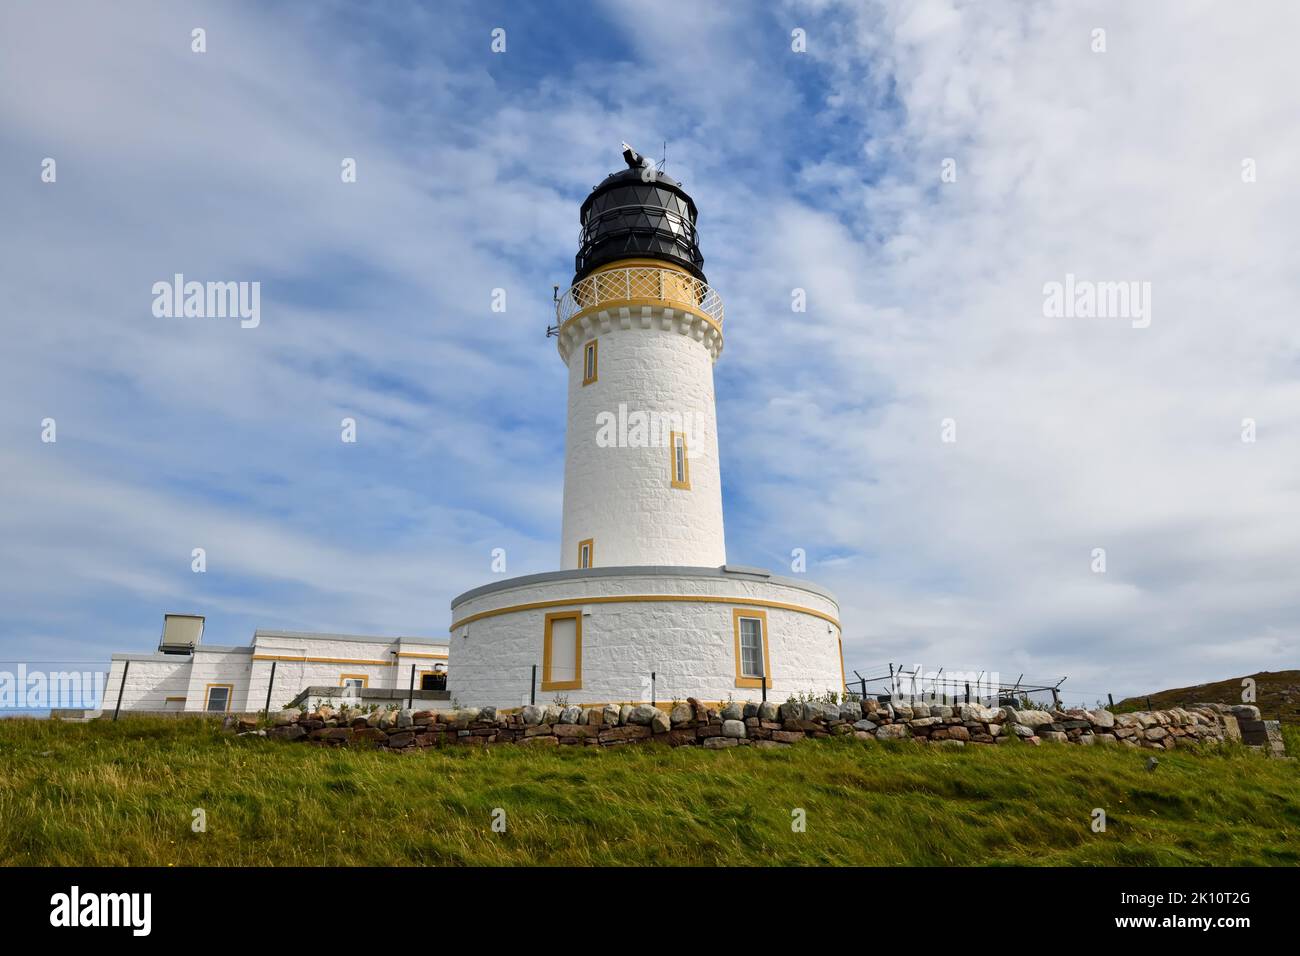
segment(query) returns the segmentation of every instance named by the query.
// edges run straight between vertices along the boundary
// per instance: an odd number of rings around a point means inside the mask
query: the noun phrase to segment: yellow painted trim
[[[576,611],[552,613],[545,616],[543,659],[543,672],[541,686],[542,691],[568,690],[581,689],[582,657],[582,611]],[[555,681],[551,680],[552,636],[553,621],[561,619],[575,619],[575,678],[569,681]]]
[[[685,602],[714,603],[786,610],[807,614],[825,621],[839,628],[839,621],[831,615],[817,610],[788,603],[741,597],[694,595],[662,594],[658,595],[612,595],[532,602],[483,611],[454,622],[448,630],[454,631],[458,628],[476,621],[506,614],[547,608],[589,604],[655,602]]]
[[[742,618],[755,619],[760,620],[764,669],[769,689],[772,684],[772,673],[770,661],[768,621],[766,611],[743,608],[734,608],[733,613],[733,624],[735,663],[736,687],[762,689],[763,683],[762,678],[749,677],[742,675],[742,666],[740,622]]]
[[[589,538],[578,541],[578,569],[588,569],[594,567],[594,538]],[[588,560],[586,564],[583,563],[583,551],[584,545],[588,550]]]
[[[689,452],[685,433],[681,433],[673,431],[670,435],[669,451],[670,455],[670,477],[671,487],[677,489],[690,490]],[[678,479],[676,452],[676,446],[679,437],[682,443],[683,475],[682,481]]]
[[[204,704],[204,711],[208,712],[211,690],[216,687],[221,687],[227,689],[227,693],[226,706],[223,712],[230,713],[230,707],[233,700],[233,684],[225,683],[210,683],[205,685]]]
[[[379,666],[396,666],[392,660],[374,660],[339,658],[323,658],[299,656],[259,655],[253,655],[252,660],[321,663],[353,664]]]
[[[693,309],[676,302],[667,302],[653,298],[632,298],[630,299],[606,300],[582,310],[566,321],[559,330],[559,335],[563,336],[571,325],[585,317],[603,311],[616,310],[623,307],[634,308],[645,306],[672,308],[675,312],[686,313],[697,317],[715,329],[721,337],[722,330],[720,325],[701,311]]]
[[[448,654],[427,654],[417,653],[399,652],[397,656],[411,658],[424,659],[447,660]]]
[[[363,674],[340,674],[340,687],[344,686],[343,682],[349,679],[359,679],[363,681],[362,687],[368,687],[368,683],[369,675]]]
[[[169,702],[174,701],[178,701],[185,702],[188,698],[184,696],[167,696],[164,700]]]
[[[598,339],[592,339],[584,344],[583,351],[583,376],[582,385],[585,386],[594,383],[598,380]],[[588,367],[587,358],[588,350],[590,350],[591,356],[591,364],[590,362],[591,373],[588,378],[587,371]]]

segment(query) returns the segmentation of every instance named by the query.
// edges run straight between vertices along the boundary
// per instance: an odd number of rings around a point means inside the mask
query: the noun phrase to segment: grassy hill
[[[430,750],[406,754],[318,748],[222,734],[211,720],[123,718],[118,724],[0,720],[0,861],[10,864],[151,865],[808,864],[1300,865],[1300,761],[1270,760],[1235,747],[1212,753],[1167,752],[1152,773],[1143,768],[1151,751],[1070,745],[944,748],[830,739],[778,751],[646,747],[540,750],[518,747]],[[1100,806],[1108,816],[1106,833],[1091,832],[1091,811]],[[806,811],[806,833],[791,832],[792,810]],[[506,833],[491,828],[495,808],[506,810]],[[206,813],[207,832],[191,831],[196,808]],[[1300,754],[1300,731],[1286,729],[1289,749]]]
[[[1300,669],[1277,672],[1260,672],[1249,676],[1256,681],[1257,704],[1264,719],[1277,719],[1293,725],[1300,725]],[[1188,687],[1170,689],[1150,694],[1149,699],[1156,710],[1200,702],[1241,704],[1243,676],[1216,682]],[[1115,712],[1129,712],[1148,709],[1146,696],[1137,696],[1117,702]]]

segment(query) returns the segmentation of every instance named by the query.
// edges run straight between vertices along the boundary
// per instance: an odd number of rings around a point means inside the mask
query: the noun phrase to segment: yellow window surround
[[[349,674],[345,673],[340,675],[340,686],[345,686],[345,682],[350,679],[355,680],[362,680],[362,687],[368,687],[368,680],[369,678],[367,674]]]
[[[594,538],[582,539],[578,544],[578,568],[583,569],[594,567]]]
[[[733,621],[736,687],[741,688],[762,688],[764,679],[757,677],[743,675],[741,644],[741,619],[757,619],[760,623],[760,631],[763,660],[763,672],[766,677],[768,689],[772,687],[772,674],[770,662],[768,624],[766,611],[746,608],[733,608]]]
[[[205,685],[204,708],[206,711],[210,706],[212,690],[216,688],[223,688],[227,691],[224,711],[229,712],[232,703],[233,693],[233,684],[213,683]]]
[[[598,377],[598,340],[593,339],[585,344],[583,352],[583,376],[582,385],[585,386],[596,382]]]
[[[690,490],[689,460],[685,433],[671,432],[669,445],[670,455],[670,475],[671,487],[679,489]],[[680,462],[677,454],[680,445]]]
[[[545,618],[542,679],[541,684],[541,691],[575,690],[582,688],[582,610],[548,613]],[[573,680],[552,680],[553,622],[563,619],[573,619],[575,626],[575,671]]]

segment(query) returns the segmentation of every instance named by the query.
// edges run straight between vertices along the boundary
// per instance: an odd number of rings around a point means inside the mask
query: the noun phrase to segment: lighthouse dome
[[[629,168],[611,174],[593,189],[581,206],[580,219],[582,227],[579,250],[575,258],[574,284],[603,265],[623,259],[655,259],[676,265],[706,281],[696,228],[697,210],[692,199],[675,179],[655,168],[628,146],[623,154]]]

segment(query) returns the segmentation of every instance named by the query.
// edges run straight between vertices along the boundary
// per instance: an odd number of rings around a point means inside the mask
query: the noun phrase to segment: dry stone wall
[[[489,708],[442,712],[380,709],[369,713],[335,711],[326,706],[311,712],[281,711],[265,729],[255,717],[227,718],[226,727],[241,733],[328,746],[375,746],[395,750],[464,745],[578,746],[607,747],[657,741],[673,746],[781,748],[809,738],[844,736],[866,741],[907,740],[932,746],[1033,745],[1051,742],[1167,750],[1237,741],[1278,757],[1286,753],[1277,721],[1263,721],[1256,706],[1203,704],[1185,708],[1125,714],[1079,709],[1044,711],[986,707],[979,704],[942,705],[881,703],[871,699],[837,704],[809,702],[730,703],[720,708],[709,708],[692,698],[663,708],[640,703],[594,707],[529,706],[508,714]]]

